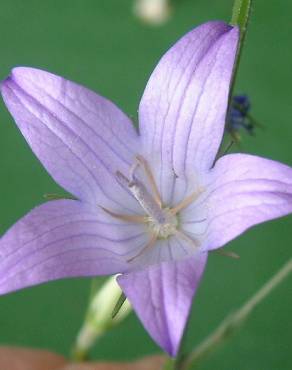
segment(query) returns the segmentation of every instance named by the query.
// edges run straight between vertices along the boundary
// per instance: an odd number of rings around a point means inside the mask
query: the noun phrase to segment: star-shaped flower
[[[21,131],[34,152],[55,181],[77,198],[51,201],[34,209],[12,227],[0,240],[0,290],[2,294],[55,279],[77,276],[91,276],[120,273],[118,281],[145,327],[156,342],[170,354],[176,355],[194,295],[205,267],[208,251],[221,247],[251,226],[292,212],[292,169],[277,162],[245,154],[226,155],[213,164],[223,135],[232,72],[238,40],[238,29],[221,22],[209,22],[194,29],[177,42],[162,58],[149,80],[139,106],[139,135],[128,118],[111,102],[79,85],[47,72],[25,67],[15,68],[1,86],[3,98]]]

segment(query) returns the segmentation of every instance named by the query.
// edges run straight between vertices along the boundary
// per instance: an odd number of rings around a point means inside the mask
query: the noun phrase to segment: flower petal
[[[162,58],[152,74],[148,83],[141,101],[139,111],[140,129],[146,152],[157,157],[156,159],[160,164],[161,175],[160,184],[166,200],[172,191],[174,178],[173,174],[183,177],[197,170],[208,169],[212,166],[223,135],[230,83],[239,35],[238,29],[221,22],[216,21],[204,24],[194,29],[178,41]]]
[[[117,170],[127,172],[139,145],[139,138],[129,118],[118,109],[113,103],[85,88],[63,78],[41,70],[23,67],[19,67],[12,70],[11,76],[2,83],[1,90],[5,103],[32,149],[51,175],[60,185],[79,198],[108,206],[108,200],[129,207],[132,198],[116,181],[115,174]]]
[[[51,280],[70,277],[103,275],[123,272],[128,270],[129,266],[126,260],[140,244],[144,243],[145,233],[140,225],[127,223],[113,219],[112,217],[88,204],[73,200],[59,200],[46,203],[34,209],[14,225],[0,240],[0,295],[12,291]]]
[[[249,228],[259,223],[283,216],[292,213],[292,168],[274,161],[250,155],[240,154],[233,154],[225,156],[218,160],[209,177],[209,194],[206,199],[208,212],[208,226],[206,232],[205,248],[210,249],[219,248]]]
[[[152,266],[144,270],[135,272],[128,273],[118,277],[118,282],[128,298],[146,329],[154,340],[167,352],[172,356],[176,355],[180,343],[191,306],[192,300],[201,278],[207,258],[207,253],[199,253],[194,256],[184,260],[172,262],[165,262],[161,264]]]

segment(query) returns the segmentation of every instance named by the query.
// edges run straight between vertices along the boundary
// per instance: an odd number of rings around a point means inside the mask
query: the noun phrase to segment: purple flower
[[[221,247],[253,225],[291,213],[292,209],[292,169],[277,162],[245,154],[226,155],[214,163],[223,133],[231,78],[238,40],[238,29],[220,22],[209,22],[198,27],[179,40],[162,58],[149,80],[139,107],[140,134],[137,133],[128,117],[111,102],[79,85],[44,71],[25,67],[15,68],[1,86],[4,101],[30,146],[55,181],[79,200],[57,200],[46,203],[34,209],[11,228],[0,240],[0,290],[2,294],[58,278],[121,273],[118,282],[132,304],[143,324],[155,341],[171,355],[176,354],[190,309],[191,303],[204,269],[208,251]]]

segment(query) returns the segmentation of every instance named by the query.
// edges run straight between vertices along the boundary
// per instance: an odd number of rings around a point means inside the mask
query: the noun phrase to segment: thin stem
[[[241,30],[245,32],[246,30],[252,0],[235,0],[234,3],[232,13],[231,24],[239,26]]]
[[[286,263],[285,263],[279,271],[255,294],[239,309],[225,319],[206,339],[187,356],[185,358],[181,365],[180,370],[186,370],[195,366],[205,357],[233,334],[248,317],[258,304],[260,303],[292,272],[292,258]]]
[[[176,370],[177,368],[176,363],[176,359],[172,358],[168,358],[163,367],[162,370]]]
[[[241,56],[242,50],[246,35],[248,24],[252,3],[252,0],[235,0],[233,7],[231,22],[230,21],[231,25],[238,26],[240,30],[240,38],[236,57],[232,80],[231,84],[230,95],[231,99],[232,95],[235,83],[237,73]]]

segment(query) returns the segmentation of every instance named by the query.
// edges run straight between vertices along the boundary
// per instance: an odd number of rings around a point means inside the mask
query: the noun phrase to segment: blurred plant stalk
[[[172,9],[169,0],[136,0],[134,3],[134,14],[140,19],[144,22],[153,25],[159,25],[163,24],[168,21],[171,15]]]
[[[223,320],[223,322],[200,344],[189,354],[184,358],[178,366],[169,367],[165,367],[165,369],[175,369],[184,370],[193,369],[206,357],[211,353],[220,345],[221,345],[235,333],[258,305],[277,287],[287,278],[292,271],[292,258],[284,264],[280,270],[257,291],[243,306]]]
[[[236,78],[240,61],[241,56],[243,47],[245,40],[249,22],[253,0],[235,0],[234,2],[230,24],[233,26],[238,26],[240,30],[240,38],[236,58],[233,74],[233,78],[231,83],[230,94],[230,100],[231,100],[233,93]]]
[[[99,338],[100,338],[111,329],[117,325],[128,316],[132,309],[130,304],[127,299],[121,303],[117,311],[116,309],[117,303],[120,299],[122,292],[116,281],[116,276],[112,276],[106,280],[99,290],[96,286],[93,290],[86,316],[84,323],[79,332],[74,346],[72,352],[72,358],[76,361],[82,361],[87,359],[89,351]],[[116,311],[114,317],[113,316],[113,311]]]

